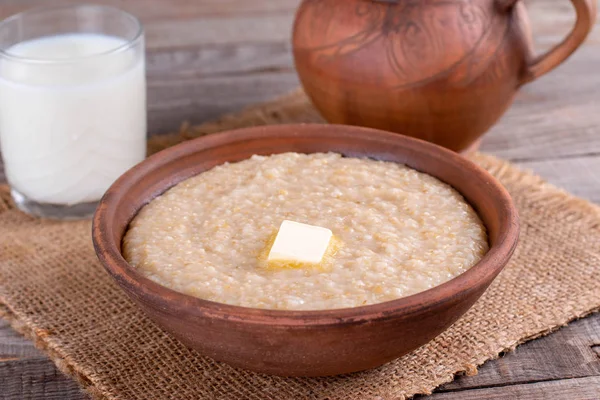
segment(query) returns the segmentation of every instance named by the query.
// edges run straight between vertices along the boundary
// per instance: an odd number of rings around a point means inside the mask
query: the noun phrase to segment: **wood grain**
[[[195,79],[217,76],[227,76],[253,74],[259,72],[266,72],[273,73],[293,71],[293,62],[290,52],[289,44],[284,42],[274,43],[243,43],[228,45],[206,45],[200,49],[196,47],[189,47],[153,50],[147,53],[146,64],[150,81],[157,80],[165,77]]]
[[[41,353],[33,346],[33,343],[11,329],[8,322],[0,319],[0,366],[2,362],[16,360],[31,357],[40,357]]]
[[[596,138],[600,124],[600,97],[597,92],[600,87],[600,74],[591,73],[593,66],[600,62],[600,46],[587,44],[565,64],[537,81],[523,87],[517,97],[514,104],[501,120],[484,138],[483,150],[491,151],[501,157],[512,160],[526,160],[589,154],[600,151],[600,141]]]
[[[200,122],[283,93],[297,84],[288,43],[291,19],[298,0],[97,0],[98,3],[115,5],[132,12],[141,18],[148,33],[148,65],[151,131],[156,133],[177,129],[183,120]],[[556,70],[533,83],[522,88],[513,106],[500,122],[484,137],[483,150],[514,161],[573,193],[600,203],[600,76],[597,72],[600,59],[600,29],[596,28],[582,49]],[[600,314],[575,322],[546,337],[525,344],[500,359],[486,363],[477,376],[460,378],[440,389],[427,399],[461,400],[480,399],[599,399]],[[59,373],[50,361],[35,349],[33,343],[21,337],[0,320],[0,399],[84,399],[76,384]],[[573,12],[569,0],[528,0],[537,51],[546,49],[561,40],[572,26]],[[31,7],[47,4],[47,0],[0,0],[0,18]],[[52,4],[75,3],[79,0],[53,0]],[[4,180],[0,165],[0,181]]]
[[[270,73],[264,70],[242,75],[214,76],[207,78],[179,78],[175,76],[153,79],[148,84],[149,91],[148,96],[148,115],[151,134],[177,130],[182,122],[199,123],[231,111],[239,109],[248,104],[265,101],[291,90],[299,84],[294,72]]]
[[[575,195],[592,201],[596,203],[600,204],[600,153],[591,153],[588,155],[563,158],[527,161],[519,161],[515,163],[525,169],[531,170],[542,176],[551,183],[566,190]]]
[[[512,400],[516,399],[523,400],[546,400],[550,399],[555,400],[598,400],[600,391],[600,377],[595,376],[585,378],[567,379],[545,382],[541,382],[508,386],[502,386],[451,393],[436,393],[426,398],[430,400]]]
[[[537,383],[554,380],[580,378],[595,376],[600,376],[600,358],[593,349],[594,344],[600,343],[600,316],[596,315],[592,317],[575,322],[553,334],[525,344],[495,361],[485,364],[476,376],[465,376],[440,388],[438,392],[449,392],[467,389],[491,387],[505,385]]]
[[[118,7],[132,13],[140,18],[146,24],[156,21],[202,18],[213,16],[227,16],[257,14],[265,16],[271,13],[283,12],[292,15],[300,0],[249,0],[177,0],[173,1],[155,0],[101,0],[94,3]],[[0,19],[35,7],[46,6],[49,2],[45,0],[1,0]],[[81,0],[52,0],[51,5],[79,4]]]
[[[514,351],[494,361],[489,362],[482,366],[477,375],[460,377],[455,381],[440,388],[436,393],[444,393],[443,399],[461,400],[473,389],[484,389],[480,396],[471,398],[480,400],[496,394],[492,390],[502,390],[503,397],[495,397],[503,399],[514,399],[517,393],[522,394],[524,399],[555,399],[549,395],[545,397],[526,397],[529,391],[537,391],[546,387],[554,388],[552,383],[557,381],[600,376],[600,357],[595,353],[594,346],[600,345],[600,313],[573,323],[546,337],[521,345]],[[39,360],[43,358],[48,368],[54,368],[51,362],[41,356],[32,343],[12,331],[6,322],[0,321],[0,355],[11,359],[11,368],[4,369],[4,362],[0,361],[0,400],[6,388],[13,388],[13,394],[23,381],[23,374],[29,369],[34,369],[39,372],[45,371],[44,376],[51,376],[53,382],[63,381],[60,385],[71,384],[74,389],[77,385],[65,376],[48,375],[47,370],[42,370]],[[71,393],[63,398],[72,400],[86,398],[83,394]],[[578,399],[577,395],[584,395],[588,389],[585,385],[580,391],[575,391],[569,400]],[[25,397],[5,397],[5,399],[20,399]],[[436,396],[428,397],[421,396],[420,399],[437,398]],[[521,386],[513,391],[512,384]],[[35,385],[40,383],[26,382]],[[578,388],[569,387],[574,390]]]
[[[55,367],[46,357],[40,356],[41,357],[29,358],[0,362],[0,399],[41,399],[39,398],[60,400],[67,399],[84,399],[88,398],[74,381],[70,380],[61,373]]]

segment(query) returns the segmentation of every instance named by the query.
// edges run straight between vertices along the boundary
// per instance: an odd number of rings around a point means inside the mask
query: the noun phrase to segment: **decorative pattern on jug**
[[[393,87],[402,88],[418,86],[442,79],[452,86],[463,86],[481,75],[498,55],[507,37],[509,25],[506,16],[495,12],[488,2],[477,0],[425,0],[381,1],[349,0],[347,7],[339,7],[339,0],[306,0],[308,14],[302,17],[308,24],[306,43],[300,43],[301,47],[312,55],[316,64],[340,63],[342,58],[362,58],[369,57],[374,66],[360,66],[365,74],[356,78],[372,80],[384,75]],[[354,68],[354,73],[361,73],[360,69]],[[371,73],[377,67],[378,74]]]

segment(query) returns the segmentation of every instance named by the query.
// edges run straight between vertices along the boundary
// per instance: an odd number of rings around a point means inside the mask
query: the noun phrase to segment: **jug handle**
[[[528,64],[522,77],[519,83],[521,85],[532,81],[540,77],[555,68],[571,55],[583,42],[590,32],[594,25],[596,17],[596,0],[570,0],[576,11],[576,20],[574,28],[564,40],[547,52],[536,57]],[[500,8],[507,9],[512,7],[519,0],[497,0],[497,4]]]

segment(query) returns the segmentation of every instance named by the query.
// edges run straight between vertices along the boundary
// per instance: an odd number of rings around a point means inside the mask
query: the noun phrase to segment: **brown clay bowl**
[[[427,142],[391,133],[365,128],[329,125],[284,125],[243,129],[204,137],[186,142],[153,155],[127,172],[114,183],[102,199],[93,220],[93,239],[96,252],[104,267],[128,295],[161,327],[184,343],[202,354],[235,366],[265,373],[288,376],[321,376],[348,373],[376,367],[420,347],[445,330],[472,306],[507,263],[517,243],[519,230],[517,212],[508,193],[489,173],[457,154]],[[249,158],[253,154],[265,155],[291,151],[305,153],[334,151],[349,156],[368,157],[401,163],[434,176],[456,188],[475,208],[488,230],[491,249],[480,262],[464,273],[444,284],[414,295],[374,305],[322,311],[288,311],[255,309],[222,304],[193,297],[169,289],[145,278],[126,262],[121,253],[121,241],[130,221],[142,207],[164,191],[181,181],[227,161],[234,162]]]

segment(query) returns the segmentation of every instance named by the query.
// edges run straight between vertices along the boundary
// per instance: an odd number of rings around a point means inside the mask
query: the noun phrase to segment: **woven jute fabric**
[[[0,310],[16,329],[33,339],[54,361],[61,370],[75,378],[96,399],[403,399],[418,393],[429,393],[440,384],[450,381],[459,373],[475,374],[478,365],[527,340],[542,335],[600,307],[600,288],[597,280],[600,269],[600,207],[578,199],[503,161],[487,155],[477,154],[472,158],[499,179],[511,193],[520,213],[522,232],[519,246],[511,262],[472,309],[446,332],[413,353],[371,371],[330,378],[286,378],[263,375],[233,368],[202,356],[182,345],[148,320],[126,297],[100,266],[93,251],[90,235],[90,222],[52,222],[29,217],[13,208],[5,187],[0,194]],[[152,140],[149,147],[152,152],[185,139],[221,130],[251,125],[318,121],[318,117],[302,93],[298,92],[272,103],[255,107],[216,122],[196,127],[183,127],[181,132]]]

